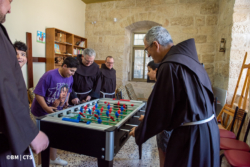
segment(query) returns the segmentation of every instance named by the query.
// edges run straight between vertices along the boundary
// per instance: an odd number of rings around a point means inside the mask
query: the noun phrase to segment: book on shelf
[[[55,53],[61,54],[60,49],[58,44],[54,44],[54,47]]]
[[[85,47],[85,41],[80,41],[76,42],[76,45],[80,47]]]
[[[74,48],[74,55],[81,54],[83,54],[84,49],[80,49],[76,48],[75,50]]]
[[[85,47],[85,42],[83,41],[81,41],[79,45],[81,47]]]

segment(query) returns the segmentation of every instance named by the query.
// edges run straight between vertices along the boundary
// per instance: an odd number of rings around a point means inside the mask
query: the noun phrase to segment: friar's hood
[[[183,65],[190,69],[190,70],[194,72],[194,74],[198,77],[200,81],[211,93],[213,92],[212,89],[210,80],[206,71],[201,63],[199,62],[195,45],[195,43],[194,39],[189,39],[187,40],[182,42],[178,44],[171,47],[171,48],[162,61],[159,67],[160,69],[161,64],[171,62],[178,63]]]

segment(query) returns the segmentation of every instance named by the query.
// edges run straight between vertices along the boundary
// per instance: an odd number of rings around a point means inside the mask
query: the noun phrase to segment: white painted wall
[[[77,35],[85,37],[85,12],[86,4],[79,0],[14,0],[11,5],[11,13],[6,15],[6,21],[4,24],[13,43],[17,40],[20,40],[26,43],[26,32],[32,33],[32,41],[33,57],[45,57],[45,44],[40,43],[36,42],[36,35],[37,31],[45,32],[46,28],[54,27]],[[45,63],[33,63],[33,69],[34,85],[36,85],[42,75],[45,73],[46,69]],[[27,64],[22,69],[25,81],[27,84]]]

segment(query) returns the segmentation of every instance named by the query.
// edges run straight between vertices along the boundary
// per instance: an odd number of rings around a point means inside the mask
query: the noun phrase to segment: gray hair
[[[83,55],[85,57],[87,55],[91,57],[94,56],[95,58],[96,54],[95,50],[90,48],[86,48],[85,50],[84,48]]]
[[[144,38],[147,43],[147,44],[151,45],[154,41],[157,41],[160,45],[165,46],[171,43],[173,43],[171,36],[168,31],[164,28],[160,26],[154,26],[156,27],[152,27],[146,34]]]

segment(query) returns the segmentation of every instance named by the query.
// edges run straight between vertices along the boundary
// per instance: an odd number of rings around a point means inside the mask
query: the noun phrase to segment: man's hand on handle
[[[129,135],[135,137],[135,133],[136,127],[133,127],[130,132]]]
[[[144,117],[144,115],[141,115],[139,119],[137,120],[142,121],[143,121]]]
[[[55,107],[51,107],[47,106],[45,110],[46,112],[50,114],[50,113],[54,113],[57,108]]]
[[[85,101],[87,102],[91,100],[91,96],[87,96]]]
[[[79,104],[80,101],[79,98],[75,98],[70,101],[75,105]]]

